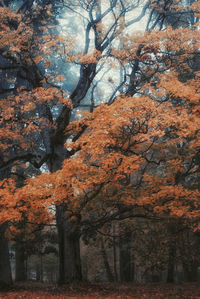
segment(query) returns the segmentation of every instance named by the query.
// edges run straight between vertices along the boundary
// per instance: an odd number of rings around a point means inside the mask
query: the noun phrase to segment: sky
[[[76,14],[72,12],[66,11],[59,20],[60,28],[62,33],[64,34],[68,33],[75,37],[77,42],[77,47],[76,45],[77,52],[84,50],[85,42],[85,29],[87,24],[86,20],[83,19],[87,17],[86,12],[82,9],[78,11],[82,14],[84,13],[82,20],[80,15]],[[115,88],[119,83],[121,79],[120,70],[110,69],[109,65],[106,63],[95,79],[99,81],[98,85],[96,89],[95,105],[105,102],[113,92]],[[126,32],[131,35],[133,33],[137,31],[144,31],[146,26],[148,15],[145,15],[142,20],[130,26]],[[143,8],[145,1],[141,5],[141,6],[133,10],[127,14],[127,21],[131,20],[139,16]],[[78,82],[79,76],[79,67],[75,65],[72,65],[69,71],[69,77],[73,72],[74,80]],[[90,49],[92,50],[94,47],[94,43],[92,42],[94,39],[94,35],[92,30],[90,34],[91,44]],[[90,104],[90,94],[82,101],[82,104]],[[103,25],[109,24],[111,20],[109,16],[103,19]],[[107,0],[101,0],[105,4],[103,7],[102,12],[107,9]],[[78,118],[82,116],[77,113],[73,117]],[[80,109],[89,109],[83,107]],[[79,112],[78,108],[76,112]]]

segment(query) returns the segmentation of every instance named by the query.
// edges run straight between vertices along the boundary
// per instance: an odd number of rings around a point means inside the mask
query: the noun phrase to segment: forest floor
[[[155,299],[160,298],[169,298],[173,299],[180,298],[200,298],[200,284],[195,283],[173,284],[146,284],[142,285],[128,284],[113,284],[109,283],[97,284],[74,284],[69,286],[61,287],[56,286],[58,285],[53,285],[37,283],[33,283],[29,283],[21,284],[16,284],[8,290],[0,291],[0,298],[25,299],[39,299],[37,298],[46,299],[65,299],[73,298],[71,299],[79,298],[77,299],[108,298],[120,298],[124,299],[129,298],[138,298],[136,299],[145,298]]]

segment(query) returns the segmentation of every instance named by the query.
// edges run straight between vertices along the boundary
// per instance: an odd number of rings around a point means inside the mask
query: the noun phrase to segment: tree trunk
[[[187,282],[196,282],[198,279],[198,263],[194,261],[194,262],[189,264],[189,265],[185,263],[183,263],[184,277]]]
[[[57,228],[58,232],[59,252],[59,283],[61,284],[70,283],[76,281],[81,281],[82,279],[81,259],[80,254],[80,233],[79,226],[77,221],[68,221],[64,213],[65,209],[60,205],[57,209]]]
[[[109,264],[107,255],[106,250],[104,245],[104,241],[102,237],[101,242],[101,253],[103,258],[105,270],[106,270],[106,274],[109,282],[115,281],[114,280],[114,278]]]
[[[172,244],[170,244],[168,260],[168,270],[167,279],[167,283],[174,283],[175,281],[175,255],[176,249],[172,241]]]
[[[27,277],[26,276],[26,272],[25,257],[25,253],[23,245],[19,242],[16,243],[16,248],[15,252],[16,256],[15,275],[15,281],[26,281]]]
[[[118,281],[118,274],[117,267],[118,269],[117,264],[117,245],[115,233],[115,225],[113,225],[113,257],[114,273],[114,279],[117,283]]]
[[[41,274],[40,269],[41,271],[40,266],[38,263],[36,266],[36,281],[39,282],[41,278]]]
[[[43,275],[44,277],[43,264],[43,254],[41,253],[39,257],[40,257],[40,280],[42,283],[44,278]]]
[[[129,233],[124,237],[120,238],[120,278],[121,282],[129,282],[133,280],[133,273],[131,257],[131,233]]]
[[[8,240],[7,239],[5,236],[5,231],[7,227],[7,224],[5,223],[0,226],[0,288],[2,288],[8,286],[12,284],[12,279],[10,263],[9,256]]]

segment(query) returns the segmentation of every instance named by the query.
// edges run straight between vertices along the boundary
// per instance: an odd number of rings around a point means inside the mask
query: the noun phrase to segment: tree
[[[39,37],[34,33],[35,28],[29,17],[22,17],[1,6],[2,45],[1,56],[6,65],[3,75],[9,74],[6,81],[7,87],[3,89],[1,104],[2,116],[2,158],[1,169],[11,167],[14,163],[28,162],[38,169],[45,163],[52,174],[43,174],[39,177],[28,181],[28,185],[14,194],[15,202],[8,197],[11,187],[7,183],[1,187],[5,207],[20,219],[23,210],[29,211],[28,216],[31,222],[39,222],[38,212],[46,213],[48,222],[48,207],[52,204],[56,205],[56,216],[59,238],[60,262],[60,282],[64,283],[73,280],[81,280],[81,268],[79,248],[80,236],[102,226],[105,222],[126,217],[157,217],[157,213],[164,215],[168,212],[174,217],[182,216],[187,217],[198,215],[198,191],[188,189],[184,182],[188,176],[197,176],[196,164],[192,163],[198,153],[198,128],[194,123],[198,124],[197,92],[198,72],[194,72],[194,76],[190,81],[190,86],[179,80],[178,67],[190,68],[187,62],[193,59],[199,48],[198,38],[199,34],[195,23],[193,28],[166,28],[162,31],[152,30],[159,24],[160,18],[155,18],[154,12],[161,9],[157,1],[145,2],[120,1],[114,0],[104,5],[103,1],[67,1],[63,4],[65,8],[74,12],[85,20],[85,41],[83,53],[72,53],[73,39],[59,36],[56,41],[47,25],[48,17],[39,32]],[[66,60],[80,65],[79,81],[68,99],[60,87],[55,85],[55,78],[49,78],[41,70],[42,59],[46,58],[46,69],[49,65],[48,55],[52,55],[53,51],[58,51]],[[94,109],[94,98],[99,82],[97,78],[103,69],[107,72],[108,64],[117,64],[117,69],[123,76],[108,94],[106,104]],[[80,120],[70,123],[71,110],[81,109],[82,101],[90,95],[91,102],[83,105],[91,107],[92,112]],[[124,32],[143,17],[150,8],[146,33],[129,35]],[[142,3],[141,15],[133,19],[129,19],[129,14]],[[1,223],[12,220],[10,212],[8,218],[3,211]],[[183,149],[181,161],[179,154],[180,142],[187,144]],[[198,16],[198,5],[196,1],[191,7]],[[51,15],[51,7],[45,7],[46,16]],[[196,210],[190,211],[192,205],[197,205]],[[173,169],[179,167],[174,177]],[[160,177],[160,165],[164,168]],[[169,5],[172,10],[179,7]],[[90,39],[92,31],[94,35],[94,40]],[[125,94],[116,96],[119,91]],[[32,15],[37,14],[33,8]],[[188,162],[188,169],[184,170]]]
[[[33,59],[36,57],[35,50],[37,47],[32,40],[34,32],[29,29],[31,27],[25,25],[20,21],[20,17],[3,7],[2,10],[2,16],[10,15],[10,24],[7,24],[6,31],[10,33],[9,40],[2,39],[2,55],[6,60],[5,73],[8,74],[8,69],[15,69],[13,81],[16,77],[20,77],[21,85],[25,85],[27,90],[21,90],[18,96],[11,98],[10,120],[12,117],[12,124],[6,126],[11,128],[6,132],[10,139],[6,141],[13,149],[12,142],[10,141],[11,134],[15,129],[15,140],[20,139],[22,134],[29,138],[26,140],[35,139],[27,134],[32,127],[35,133],[40,124],[33,123],[33,121],[29,124],[28,119],[31,115],[30,110],[35,109],[35,105],[32,103],[33,97],[40,98],[44,98],[44,93],[52,103],[55,96],[63,95],[57,89],[45,91],[41,83],[43,76],[37,67]],[[46,151],[42,156],[40,162],[34,159],[42,155],[39,149],[40,154],[34,149],[24,151],[19,145],[25,142],[24,148],[28,149],[28,145],[26,141],[21,139],[15,147],[18,151],[15,150],[14,156],[12,150],[7,152],[11,155],[2,163],[2,167],[6,167],[14,162],[22,160],[31,162],[36,167],[40,167],[44,162],[48,162],[49,169],[53,171],[60,168],[64,157],[70,154],[66,151],[62,151],[65,138],[64,131],[69,122],[71,108],[69,104],[65,104],[56,122],[52,122],[51,112],[45,99],[44,103],[37,105],[40,117],[43,117],[42,124],[43,128],[41,134]],[[96,28],[97,24],[109,14],[115,14],[114,10],[121,10],[121,15],[130,10],[136,7],[136,5],[126,7],[120,4],[119,8],[116,7],[116,3],[110,3],[110,7],[103,13],[101,13],[99,4],[94,2],[89,5],[83,3],[81,9],[86,10],[89,14],[88,23],[86,33],[86,41],[84,54],[86,55],[89,50],[89,34],[92,29],[96,33],[95,44],[96,51],[94,54],[93,63],[87,63],[87,56],[83,57],[81,61],[80,78],[77,86],[71,96],[74,108],[78,107],[81,101],[85,96],[96,73],[97,61],[100,59],[99,54],[104,51],[115,37],[115,33],[118,26],[119,16],[109,28],[108,33],[105,32],[105,38],[100,37],[101,31]],[[18,112],[17,119],[20,114],[20,121],[16,120],[15,125],[21,124],[19,128],[13,128],[13,118],[16,107],[20,108],[26,105],[26,113]],[[5,91],[9,92],[13,90],[16,93],[20,83],[16,83],[14,88],[9,87],[3,90],[3,96],[5,96]],[[49,47],[56,45],[48,40],[48,36],[43,36],[46,41],[46,45]],[[29,8],[25,0],[19,11]],[[63,229],[61,229],[61,239],[63,239]],[[22,103],[21,107],[14,102]],[[93,13],[98,7],[98,13]],[[19,36],[19,39],[14,39],[15,36]],[[35,62],[40,61],[39,56]],[[17,138],[16,132],[20,132]],[[36,142],[36,148],[40,143]],[[15,28],[12,27],[13,23],[15,23]],[[6,46],[8,51],[4,52]],[[48,96],[52,94],[51,100]],[[22,21],[26,22],[25,17]],[[48,124],[45,128],[45,123]]]

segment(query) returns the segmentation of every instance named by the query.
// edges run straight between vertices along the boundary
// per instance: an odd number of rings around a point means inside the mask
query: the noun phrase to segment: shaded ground
[[[178,285],[168,284],[148,284],[142,285],[128,284],[124,285],[114,284],[75,284],[68,286],[63,287],[59,287],[55,285],[51,285],[36,283],[28,283],[24,284],[17,284],[8,290],[0,291],[0,298],[25,299],[23,298],[32,299],[30,298],[39,299],[37,298],[46,299],[55,299],[76,298],[80,299],[93,298],[120,298],[124,299],[129,298],[150,298],[154,299],[159,298],[174,298],[172,299],[179,298],[200,298],[200,284],[182,284]]]

